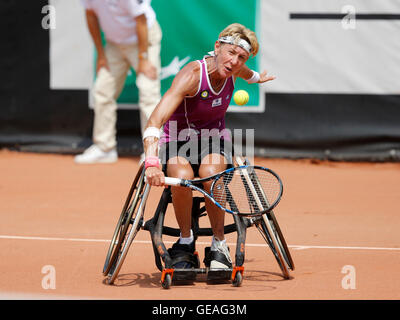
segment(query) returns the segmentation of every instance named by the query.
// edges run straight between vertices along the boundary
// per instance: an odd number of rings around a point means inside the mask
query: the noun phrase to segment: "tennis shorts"
[[[233,150],[233,146],[231,142],[223,139],[209,137],[211,138],[193,139],[186,141],[171,141],[164,144],[160,147],[159,157],[162,164],[162,170],[166,176],[167,170],[167,163],[169,159],[178,156],[187,159],[191,165],[196,178],[199,174],[199,168],[202,161],[208,154],[219,154],[224,156],[224,163],[227,164],[227,169],[233,166],[232,158]]]

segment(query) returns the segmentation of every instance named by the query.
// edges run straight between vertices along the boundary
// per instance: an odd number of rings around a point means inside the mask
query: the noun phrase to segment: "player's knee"
[[[189,180],[194,178],[194,174],[192,169],[190,168],[185,167],[177,165],[169,165],[167,171],[168,178],[169,177],[173,177],[183,179],[189,179]]]
[[[226,169],[226,166],[223,162],[222,164],[201,164],[199,170],[199,174],[200,178],[203,178],[211,176],[219,173]]]

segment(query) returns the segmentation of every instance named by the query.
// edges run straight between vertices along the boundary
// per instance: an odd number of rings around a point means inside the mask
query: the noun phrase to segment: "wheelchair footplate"
[[[244,268],[243,266],[235,266],[235,267],[227,269],[208,269],[207,272],[207,281],[213,283],[229,282],[231,281],[234,286],[240,286],[242,282],[243,278]]]
[[[177,284],[182,284],[199,280],[200,275],[205,275],[206,282],[215,284],[220,283],[225,283],[232,282],[234,286],[238,286],[242,283],[244,267],[238,265],[237,267],[225,269],[194,268],[188,269],[178,269],[180,268],[172,269],[163,269],[161,277],[161,282],[164,288],[169,288],[172,283]]]
[[[211,269],[207,268],[207,281],[210,282],[223,282],[230,281],[232,277],[233,270],[232,268],[216,269]]]
[[[198,274],[203,274],[206,272],[204,268],[197,268],[185,269],[175,268],[172,268],[168,269],[163,269],[161,276],[161,283],[163,287],[163,288],[168,289],[171,285],[172,283],[177,284],[182,284],[193,283],[197,278]]]
[[[201,268],[181,269],[176,268],[178,269],[172,269],[174,270],[173,274],[172,279],[173,282],[192,281],[196,281],[198,274],[204,274],[205,270]]]

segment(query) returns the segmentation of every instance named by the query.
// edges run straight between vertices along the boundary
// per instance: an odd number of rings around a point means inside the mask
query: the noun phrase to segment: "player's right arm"
[[[146,125],[146,129],[150,127],[161,128],[168,120],[186,96],[193,96],[197,91],[200,78],[200,68],[198,62],[191,62],[181,69],[175,77],[171,86],[162,98],[151,115]],[[150,167],[146,169],[146,178],[151,185],[164,185],[164,175],[160,168],[154,167]],[[158,156],[158,138],[151,136],[144,139],[144,148],[146,157],[151,157]]]
[[[96,15],[94,11],[89,9],[86,9],[86,18],[89,31],[90,34],[93,40],[95,47],[97,51],[97,64],[96,69],[97,73],[102,67],[104,67],[108,69],[108,65],[101,39],[101,31],[100,26],[97,15]]]

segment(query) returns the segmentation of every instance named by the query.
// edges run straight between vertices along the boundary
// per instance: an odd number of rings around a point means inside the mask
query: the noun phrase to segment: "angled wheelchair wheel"
[[[285,240],[281,231],[278,223],[272,210],[266,214],[262,215],[262,219],[257,219],[253,221],[267,243],[270,247],[277,261],[279,266],[282,271],[284,278],[289,279],[290,277],[289,273],[289,269],[294,270],[294,264]],[[240,165],[252,165],[248,159],[243,160],[241,156],[236,156],[236,162]],[[265,202],[268,206],[268,199],[266,195],[262,193],[258,196],[261,196],[261,201]],[[257,186],[258,180],[257,175],[252,178],[252,182]]]
[[[281,248],[282,253],[286,263],[287,263],[288,267],[293,271],[295,270],[295,266],[285,239],[280,228],[273,211],[272,211],[268,213],[267,212],[267,217],[269,220],[271,224],[272,229],[276,236],[278,243]]]
[[[121,244],[118,251],[115,249],[115,257],[112,261],[110,270],[107,275],[107,284],[113,284],[117,277],[125,259],[127,255],[129,249],[136,235],[143,224],[143,217],[146,201],[150,190],[150,186],[146,184],[141,188],[137,190],[142,190],[138,193],[139,195],[137,201],[132,202],[132,206],[129,207],[132,212],[131,218],[129,219],[127,233],[126,231],[125,237],[120,240]]]
[[[261,219],[256,222],[256,226],[269,246],[273,253],[277,261],[280,268],[285,279],[290,279],[289,269],[294,270],[294,265],[289,251],[287,247],[286,242],[279,228],[279,226],[272,212],[268,215],[264,214]]]
[[[103,270],[103,274],[108,277],[107,281],[108,285],[114,283],[131,244],[142,224],[143,220],[143,214],[146,200],[150,187],[144,183],[144,168],[142,164],[133,182],[123,208],[115,229],[107,254]]]

